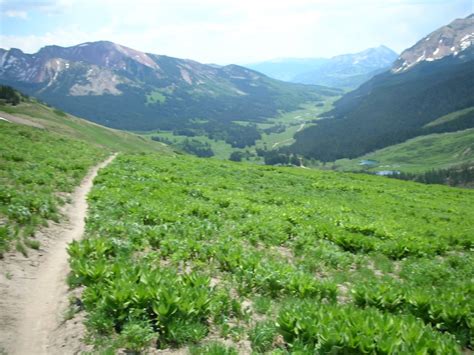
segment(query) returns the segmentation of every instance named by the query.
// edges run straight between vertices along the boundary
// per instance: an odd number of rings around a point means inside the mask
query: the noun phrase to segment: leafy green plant
[[[179,320],[170,322],[167,326],[163,338],[163,345],[167,345],[178,346],[188,343],[196,343],[207,335],[208,329],[207,325],[200,322],[192,321],[186,321]]]
[[[3,254],[4,253],[9,250],[9,245],[12,238],[11,234],[10,236],[9,228],[4,226],[1,226],[0,229],[0,258],[2,258]]]
[[[24,244],[19,240],[18,240],[15,245],[15,249],[19,252],[25,257],[28,257],[28,252]]]
[[[302,344],[310,350],[322,353],[340,352],[361,353],[430,353],[455,354],[459,352],[459,348],[452,336],[438,333],[428,326],[424,325],[413,317],[403,317],[384,314],[372,309],[360,310],[349,306],[319,305],[306,301],[291,304],[282,309],[278,317],[278,330],[290,347],[294,344],[299,348]]]

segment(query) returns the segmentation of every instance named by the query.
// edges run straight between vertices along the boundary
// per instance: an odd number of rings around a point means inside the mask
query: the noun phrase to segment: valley
[[[179,150],[183,150],[187,153],[197,155],[193,149],[183,149],[183,143],[190,140],[198,141],[205,145],[209,145],[206,150],[207,152],[212,151],[212,157],[220,159],[229,159],[232,153],[241,155],[243,159],[258,163],[264,163],[263,158],[257,154],[257,149],[272,150],[294,142],[293,135],[315,122],[321,114],[331,109],[333,104],[340,96],[327,97],[323,102],[310,102],[303,104],[300,109],[293,111],[281,113],[275,117],[267,119],[264,123],[256,123],[254,126],[259,136],[253,143],[243,147],[235,147],[221,139],[211,139],[207,136],[197,134],[193,131],[181,132],[189,135],[179,134],[180,130],[171,131],[141,132],[153,139],[166,143]],[[252,123],[241,121],[235,121],[238,125],[247,126],[252,125]]]
[[[327,119],[323,120],[316,126],[310,127],[295,135],[295,143],[288,149],[292,153],[326,162],[347,158],[353,159],[383,148],[401,143],[410,139],[432,133],[452,132],[473,127],[472,111],[465,112],[454,120],[445,120],[440,124],[433,124],[443,117],[472,107],[474,103],[472,84],[474,77],[474,53],[471,39],[474,32],[474,17],[471,15],[463,19],[458,19],[434,31],[403,52],[390,70],[377,75],[337,101],[333,110],[325,114]]]

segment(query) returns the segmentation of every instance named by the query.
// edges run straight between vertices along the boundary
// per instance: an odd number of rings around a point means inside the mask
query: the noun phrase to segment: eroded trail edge
[[[68,352],[66,344],[58,344],[58,328],[63,319],[64,308],[67,303],[67,297],[68,289],[65,281],[68,271],[68,260],[67,247],[69,243],[82,237],[85,227],[85,218],[87,214],[87,196],[93,185],[93,181],[100,169],[108,165],[116,156],[116,153],[91,170],[71,196],[72,203],[64,207],[65,222],[53,225],[39,232],[42,243],[42,247],[39,253],[29,258],[25,258],[18,255],[6,256],[2,266],[2,275],[0,281],[0,324],[0,353],[15,354],[58,354]]]

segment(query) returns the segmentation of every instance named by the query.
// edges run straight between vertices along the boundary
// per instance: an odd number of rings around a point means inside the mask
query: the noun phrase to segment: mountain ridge
[[[102,41],[84,43],[70,47],[48,46],[31,55],[16,49],[0,50],[0,83],[11,86],[71,113],[114,128],[145,131],[159,129],[193,128],[205,131],[209,135],[217,130],[225,135],[248,128],[237,127],[234,121],[261,122],[284,111],[296,110],[302,103],[319,101],[325,97],[340,94],[337,90],[316,86],[287,83],[272,79],[251,69],[232,64],[225,66],[206,65],[192,60],[141,52],[112,42]],[[207,123],[196,123],[205,119]]]

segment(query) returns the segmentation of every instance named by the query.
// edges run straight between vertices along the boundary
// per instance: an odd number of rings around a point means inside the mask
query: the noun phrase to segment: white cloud
[[[24,14],[27,14],[32,11],[39,11],[43,13],[52,14],[58,14],[62,13],[69,8],[78,3],[78,0],[10,0],[0,0],[0,5],[2,9],[2,13],[8,16],[9,13],[20,14],[20,16],[15,16],[22,18]],[[86,2],[89,0],[85,0]]]
[[[27,19],[28,17],[28,13],[25,11],[8,10],[4,12],[4,15],[7,17],[14,18]]]
[[[465,16],[471,0],[360,0],[356,3],[352,0],[136,0],[84,0],[0,1],[0,5],[10,11],[21,11],[28,12],[29,23],[34,22],[37,26],[27,35],[21,36],[12,31],[0,35],[0,41],[3,47],[18,47],[28,52],[35,52],[42,46],[53,44],[68,46],[88,41],[109,40],[143,51],[223,64],[232,62],[243,63],[278,57],[306,57],[329,56],[362,50],[368,47],[384,44],[396,50],[401,51],[429,32],[459,16]],[[55,26],[46,27],[44,16],[38,15],[38,11],[54,15]],[[26,27],[19,23],[23,33]],[[41,32],[38,28],[46,28]]]

